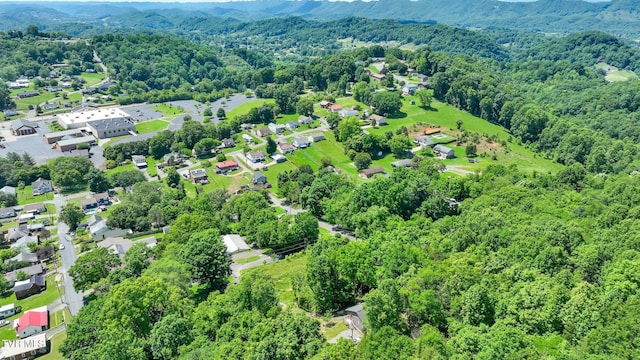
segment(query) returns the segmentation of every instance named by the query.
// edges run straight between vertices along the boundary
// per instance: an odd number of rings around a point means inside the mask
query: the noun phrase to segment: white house
[[[250,249],[249,247],[241,236],[236,234],[230,234],[222,236],[222,240],[227,250],[227,254],[234,254],[239,252],[246,251]]]
[[[300,124],[296,121],[290,121],[286,123],[286,129],[293,131],[297,129],[298,128]]]
[[[292,145],[295,147],[299,149],[307,148],[309,145],[309,141],[305,138],[297,138],[293,140]]]
[[[132,155],[132,161],[135,167],[140,168],[138,169],[146,168],[148,165],[145,157],[141,155]]]
[[[262,151],[258,151],[254,152],[250,152],[246,154],[247,159],[253,163],[258,163],[264,161],[265,161],[265,153]]]
[[[307,116],[301,115],[298,119],[299,124],[312,124],[313,120],[311,117]]]
[[[308,141],[311,142],[318,142],[324,140],[325,138],[324,134],[320,133],[314,133],[308,136]]]
[[[268,129],[273,133],[277,134],[281,134],[286,129],[285,125],[279,124],[271,123],[269,124],[268,125]]]
[[[103,219],[94,224],[89,227],[89,230],[93,240],[97,241],[105,239],[109,237],[113,237],[122,236],[128,232],[127,230],[123,229],[112,229],[107,226],[107,221]]]
[[[10,304],[0,307],[0,319],[3,319],[14,315],[15,313],[15,307],[13,303],[11,304]]]

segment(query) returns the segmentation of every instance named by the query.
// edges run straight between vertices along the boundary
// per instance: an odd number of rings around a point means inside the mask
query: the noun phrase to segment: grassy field
[[[282,303],[286,304],[287,308],[293,308],[297,307],[295,301],[291,284],[291,275],[299,273],[304,273],[307,261],[307,257],[305,253],[298,253],[293,255],[288,256],[283,260],[257,267],[245,270],[241,272],[241,276],[255,272],[259,272],[268,275],[273,279],[278,297]]]
[[[69,321],[67,320],[71,319],[71,316],[70,311],[66,308],[62,310],[52,314],[50,314],[50,328],[54,328],[62,324],[63,320]]]
[[[242,185],[250,184],[250,176],[248,173],[238,174],[238,171],[233,172],[229,175],[223,175],[215,174],[213,166],[205,169],[208,176],[209,184],[203,185],[196,185],[187,179],[182,179],[187,195],[194,197],[196,194],[196,187],[200,188],[202,192],[210,192],[219,189],[225,189],[231,192],[239,190]]]
[[[368,66],[369,70],[373,73],[380,73],[380,70],[374,65],[372,64]]]
[[[186,112],[183,108],[170,105],[171,104],[158,104],[154,106],[153,105],[153,109],[162,113],[163,115],[168,117],[178,115]]]
[[[424,110],[418,105],[409,105],[412,99],[418,104],[419,100],[415,97],[404,97],[401,112],[401,117],[388,119],[389,125],[377,128],[368,128],[369,132],[375,134],[383,134],[389,131],[395,131],[403,126],[410,128],[415,124],[422,123],[426,125],[440,127],[443,132],[454,135],[458,133],[456,122],[460,119],[463,123],[462,129],[475,133],[491,135],[497,135],[499,140],[506,140],[512,136],[503,128],[438,101],[433,101],[431,110]],[[528,171],[541,171],[554,173],[562,169],[562,165],[543,158],[530,150],[514,142],[508,144],[509,149],[508,153],[497,144],[491,146],[496,149],[498,161],[493,161],[488,157],[475,164],[470,164],[464,156],[464,147],[453,144],[446,145],[453,148],[459,158],[443,161],[447,165],[456,165],[465,170],[480,171],[491,163],[497,163],[505,165],[516,164],[520,169]]]
[[[252,108],[259,107],[265,103],[272,104],[270,103],[275,103],[275,99],[255,99],[245,103],[231,110],[226,113],[227,118],[231,118],[249,113]],[[214,115],[217,109],[213,109]]]
[[[33,196],[33,190],[31,185],[27,185],[23,190],[16,190],[19,205],[31,204],[33,203],[42,202],[46,200],[53,200],[53,193],[49,193],[41,195]]]
[[[627,70],[619,70],[617,71],[613,71],[609,73],[605,76],[605,79],[610,82],[613,82],[633,80],[638,79],[638,75],[635,73],[631,71]]]
[[[64,331],[55,335],[50,339],[51,344],[51,348],[49,353],[43,356],[37,359],[44,360],[64,360],[64,357],[60,354],[59,350],[63,342],[67,336],[66,331]]]
[[[163,120],[151,120],[143,122],[136,123],[135,127],[139,134],[142,134],[157,131],[163,130],[167,128],[170,122]]]
[[[21,99],[16,98],[15,101],[17,109],[20,110],[28,109],[29,105],[35,106],[36,105],[50,100],[54,98],[55,94],[50,92],[44,91],[38,96]]]
[[[102,73],[82,73],[82,74],[78,76],[86,81],[86,82],[85,86],[90,87],[98,83],[104,79],[105,75]]]
[[[297,166],[289,161],[281,163],[272,165],[268,167],[268,171],[261,172],[266,176],[268,181],[272,186],[272,192],[278,194],[278,174],[283,172],[297,169]]]
[[[357,176],[357,170],[352,163],[352,162],[344,153],[344,149],[341,144],[336,141],[333,132],[325,132],[326,139],[317,143],[313,143],[309,148],[294,151],[293,154],[288,155],[289,160],[297,166],[304,164],[310,165],[314,170],[318,170],[321,164],[321,159],[324,157],[331,159],[333,166],[340,169],[345,172],[355,176]]]

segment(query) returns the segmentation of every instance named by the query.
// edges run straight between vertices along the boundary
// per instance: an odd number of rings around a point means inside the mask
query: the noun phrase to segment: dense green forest
[[[70,326],[62,354],[73,359],[167,359],[242,358],[297,359],[520,358],[633,358],[639,356],[636,345],[638,330],[638,252],[636,240],[638,176],[591,176],[573,165],[555,176],[518,173],[517,169],[492,166],[480,177],[449,177],[439,174],[432,159],[421,159],[414,169],[398,169],[388,178],[380,178],[355,187],[347,178],[322,170],[301,184],[303,203],[317,215],[353,227],[361,241],[323,235],[307,253],[306,269],[292,278],[296,302],[300,308],[316,313],[329,313],[364,299],[369,326],[368,335],[356,346],[344,340],[335,345],[325,344],[316,320],[280,307],[273,281],[265,276],[244,277],[239,285],[224,286],[229,261],[221,250],[212,245],[221,233],[235,231],[259,242],[281,232],[293,231],[288,221],[317,232],[317,225],[298,217],[283,220],[274,228],[265,227],[273,213],[263,195],[250,192],[225,200],[214,193],[194,200],[168,188],[160,193],[144,189],[154,184],[138,184],[124,200],[144,212],[156,207],[167,219],[176,218],[162,245],[151,252],[143,246],[126,253],[125,266],[114,270],[105,278],[95,278],[90,266],[80,278],[98,290]],[[452,196],[461,202],[453,208],[443,200]],[[105,266],[92,261],[92,267]]]

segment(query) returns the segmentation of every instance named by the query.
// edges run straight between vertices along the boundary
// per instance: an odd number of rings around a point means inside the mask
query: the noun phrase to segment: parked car
[[[0,327],[5,327],[3,326],[9,325],[10,322],[6,320],[0,320]]]

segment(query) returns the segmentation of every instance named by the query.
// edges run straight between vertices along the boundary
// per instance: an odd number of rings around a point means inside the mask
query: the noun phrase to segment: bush
[[[227,159],[225,154],[221,153],[216,156],[216,160],[219,162],[227,161],[225,160]]]
[[[105,168],[108,169],[112,169],[118,166],[115,160],[106,160],[105,164]]]

